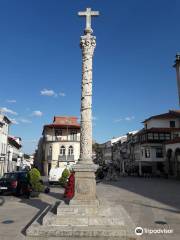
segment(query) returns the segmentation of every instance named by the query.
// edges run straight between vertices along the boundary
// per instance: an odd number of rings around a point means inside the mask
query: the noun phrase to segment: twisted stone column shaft
[[[96,41],[94,36],[93,36],[89,33],[87,33],[87,34],[81,37],[81,41],[80,44],[82,51],[82,83],[81,104],[81,131],[80,152],[80,161],[81,161],[85,163],[92,163],[92,61],[94,50],[96,45]]]

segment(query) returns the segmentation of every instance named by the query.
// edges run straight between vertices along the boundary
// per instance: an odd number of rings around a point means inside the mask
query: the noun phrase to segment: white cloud
[[[11,120],[12,124],[16,124],[16,125],[20,123],[17,121],[17,120],[13,118],[12,120],[10,117],[10,122]]]
[[[117,123],[123,121],[131,121],[136,118],[133,116],[128,116],[124,118],[118,118],[114,120],[114,123]]]
[[[18,120],[22,123],[31,123],[33,122],[27,119],[22,118]]]
[[[14,111],[5,107],[1,108],[0,107],[0,111],[4,113],[8,113],[14,115],[18,115],[17,112]]]
[[[130,117],[125,117],[126,122],[127,121],[130,121],[134,119],[136,117],[132,116],[128,116]]]
[[[55,93],[54,90],[46,89],[44,89],[40,91],[41,95],[46,96],[52,96],[57,97],[56,91]]]
[[[63,92],[61,92],[60,91],[59,96],[64,97],[67,95]]]
[[[14,99],[10,99],[6,101],[9,103],[14,103],[18,102]]]
[[[41,111],[37,110],[35,111],[33,111],[32,116],[41,117],[43,114]]]

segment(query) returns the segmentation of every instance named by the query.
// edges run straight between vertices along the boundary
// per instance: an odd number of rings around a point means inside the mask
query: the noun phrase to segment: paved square
[[[180,239],[180,197],[179,190],[180,182],[175,180],[165,179],[160,179],[154,178],[150,179],[129,177],[125,177],[116,182],[104,182],[97,186],[97,192],[104,196],[104,198],[115,203],[121,203],[127,211],[132,218],[136,226],[144,228],[153,229],[172,229],[174,233],[172,234],[144,234],[138,238],[140,239],[147,240],[153,239],[154,240],[176,240]]]
[[[174,233],[172,234],[144,234],[137,239],[148,240],[180,240],[180,197],[179,190],[180,182],[175,180],[165,179],[154,179],[156,178],[149,179],[130,177],[125,177],[116,182],[104,182],[97,184],[97,190],[98,196],[112,203],[112,204],[121,203],[132,218],[137,226],[144,228],[155,229],[173,229]],[[0,207],[0,240],[18,240],[25,239],[24,234],[25,228],[31,221],[35,215],[40,213],[49,205],[62,198],[63,188],[53,187],[49,195],[41,194],[39,199],[21,199],[10,196],[3,196],[4,202]],[[2,195],[0,198],[0,205],[2,201]],[[10,220],[9,223],[5,221]]]

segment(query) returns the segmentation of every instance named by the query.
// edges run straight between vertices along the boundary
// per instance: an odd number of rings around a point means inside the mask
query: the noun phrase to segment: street
[[[160,234],[154,233],[149,234],[145,233],[137,239],[150,240],[178,240],[180,235],[180,231],[179,227],[180,223],[180,199],[179,188],[180,182],[175,180],[154,178],[150,179],[131,177],[125,177],[116,182],[102,182],[97,185],[97,194],[99,198],[110,202],[110,204],[122,204],[134,221],[136,226],[148,229],[168,229],[173,230],[173,233]],[[0,196],[0,240],[9,240],[14,239],[18,240],[25,239],[25,231],[28,225],[33,221],[34,217],[41,213],[45,208],[59,200],[63,199],[63,189],[57,186],[53,186],[50,194],[40,194],[40,198],[34,198],[28,199],[22,198],[18,198],[11,196]]]

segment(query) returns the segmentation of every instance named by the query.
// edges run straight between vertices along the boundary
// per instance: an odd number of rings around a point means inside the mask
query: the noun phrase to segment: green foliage
[[[28,174],[30,183],[32,187],[33,190],[39,192],[43,191],[44,189],[44,187],[41,181],[41,176],[39,170],[35,168],[32,168],[29,172]]]
[[[63,186],[65,186],[68,180],[70,173],[68,169],[66,167],[62,173],[62,175],[60,179],[59,180],[60,184]]]

